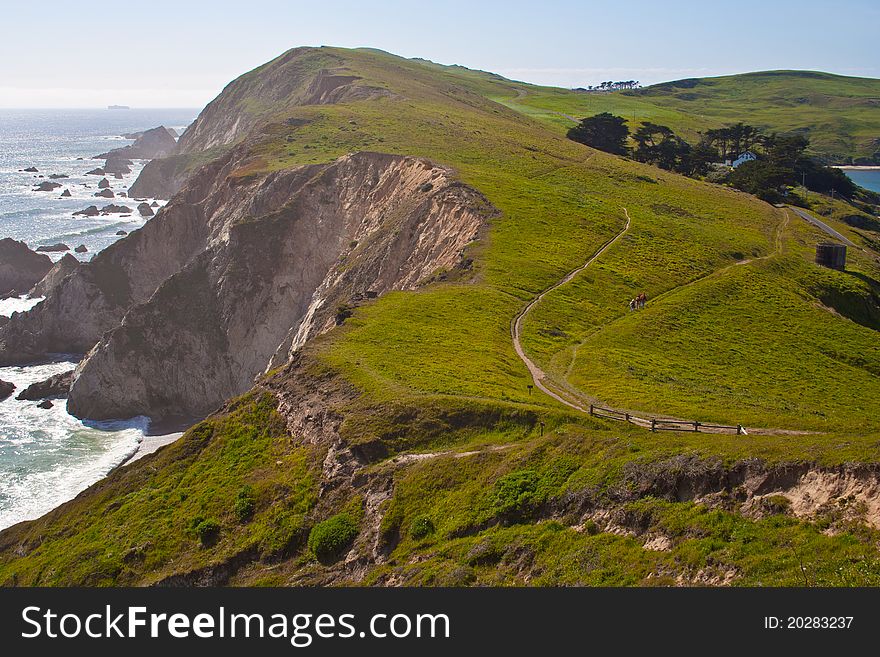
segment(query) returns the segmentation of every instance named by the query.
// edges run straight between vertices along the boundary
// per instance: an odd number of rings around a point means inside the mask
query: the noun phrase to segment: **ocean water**
[[[32,248],[62,241],[72,248],[83,243],[89,251],[74,256],[86,261],[118,239],[116,230],[131,231],[145,224],[136,211],[129,216],[72,217],[72,213],[90,205],[123,204],[135,209],[136,203],[126,198],[103,199],[94,197],[100,177],[84,173],[104,163],[90,157],[130,143],[119,135],[163,125],[181,130],[197,116],[198,110],[0,110],[0,236],[24,241]],[[0,529],[24,520],[36,518],[73,497],[134,454],[143,439],[147,426],[146,418],[133,418],[119,422],[85,423],[67,414],[64,400],[55,400],[52,409],[37,409],[37,402],[17,401],[14,396],[28,385],[75,367],[71,359],[25,367],[0,367],[0,379],[16,384],[14,395],[0,402]],[[0,301],[0,316],[27,310],[41,299],[13,298]],[[126,191],[145,163],[136,160],[131,172],[120,181],[108,176],[113,192]],[[48,179],[50,173],[67,174],[69,178],[55,180],[64,186],[52,192],[33,192],[34,184]],[[59,198],[63,189],[70,189],[71,198]],[[39,173],[19,171],[34,165]],[[55,261],[64,254],[49,253]]]
[[[880,192],[880,169],[844,169],[843,172],[857,184],[866,189],[876,192]]]

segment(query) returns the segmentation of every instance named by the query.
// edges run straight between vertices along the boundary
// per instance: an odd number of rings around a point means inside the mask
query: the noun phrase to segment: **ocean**
[[[866,189],[880,193],[880,169],[843,169],[844,173],[857,184]]]
[[[198,114],[197,109],[156,109],[148,110],[0,110],[0,238],[9,237],[26,242],[31,248],[63,242],[79,260],[88,260],[119,238],[117,230],[133,231],[145,223],[135,210],[130,216],[73,217],[71,213],[91,205],[122,204],[134,208],[137,204],[126,198],[103,199],[94,197],[100,177],[84,173],[104,163],[91,156],[131,143],[120,135],[163,125],[181,132]],[[0,379],[16,384],[16,392],[0,404],[0,529],[39,516],[72,498],[136,452],[148,425],[144,417],[117,422],[85,423],[67,414],[64,401],[59,399],[51,409],[38,409],[35,402],[17,401],[14,396],[27,385],[75,367],[71,359],[25,367],[0,367]],[[28,309],[40,299],[13,298],[0,301],[0,316]],[[132,171],[121,180],[108,177],[116,196],[135,180],[144,162],[135,161]],[[33,192],[33,187],[53,173],[68,175],[55,181],[64,185],[52,192]],[[73,253],[73,249],[82,244],[88,249],[85,253]],[[29,167],[37,167],[36,174],[20,171]],[[63,253],[49,253],[57,261]],[[72,196],[60,198],[66,188]]]

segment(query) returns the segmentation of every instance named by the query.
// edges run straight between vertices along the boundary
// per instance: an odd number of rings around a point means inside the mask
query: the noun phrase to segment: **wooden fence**
[[[602,418],[628,422],[649,429],[654,432],[661,431],[671,431],[710,432],[715,433],[734,432],[738,435],[747,435],[746,429],[741,425],[723,425],[711,423],[702,423],[698,421],[689,421],[658,418],[643,418],[626,412],[590,404],[590,415]]]

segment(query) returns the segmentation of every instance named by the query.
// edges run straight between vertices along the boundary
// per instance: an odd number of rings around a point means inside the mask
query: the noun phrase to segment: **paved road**
[[[802,218],[836,239],[841,241],[846,244],[855,248],[859,248],[858,246],[846,237],[822,221],[816,218],[804,210],[793,206],[787,206],[793,211]]]

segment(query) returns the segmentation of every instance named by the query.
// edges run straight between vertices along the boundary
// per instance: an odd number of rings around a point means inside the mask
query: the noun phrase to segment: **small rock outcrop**
[[[16,399],[21,400],[34,401],[51,398],[59,398],[67,396],[73,380],[74,370],[52,376],[42,381],[30,385],[17,395]]]
[[[99,191],[94,194],[95,197],[110,198],[114,198],[115,196],[114,192],[110,188],[106,188]]]
[[[47,176],[52,180],[69,178],[69,175],[65,174],[54,173]]]
[[[142,217],[149,217],[155,214],[151,207],[148,203],[145,202],[138,204],[137,209],[139,213]]]
[[[38,252],[60,252],[69,251],[70,247],[62,243],[55,243],[57,244],[40,246],[35,250]]]
[[[123,174],[127,174],[131,172],[129,160],[112,159],[108,159],[103,167],[104,171],[108,174],[121,177]]]
[[[0,241],[0,293],[10,293],[14,291],[18,291],[23,294],[44,277],[53,267],[52,261],[48,256],[39,254],[31,250],[25,243],[6,238]]]
[[[73,216],[99,216],[100,212],[96,205],[91,205],[84,209],[73,213]]]
[[[53,402],[47,399],[37,404],[37,407],[41,409],[50,409],[54,407],[54,406]]]
[[[82,244],[78,246],[73,250],[77,253],[84,253],[88,252],[88,248],[83,244]]]
[[[21,170],[25,172],[36,173],[38,172],[38,169],[35,167],[31,166]]]
[[[123,205],[110,204],[101,208],[101,214],[130,214],[132,211],[132,209],[128,207]]]
[[[66,253],[49,271],[42,279],[31,288],[28,296],[35,297],[44,297],[51,291],[58,287],[67,276],[78,268],[81,264],[71,253]]]
[[[128,232],[124,230],[119,230],[114,234],[118,236],[123,236],[128,235]]]
[[[68,190],[70,189],[66,189],[61,193],[61,197],[71,197],[71,192]]]
[[[98,184],[98,188],[101,189],[109,188],[110,186],[110,182],[106,178],[102,178],[102,179]]]
[[[53,191],[58,188],[63,187],[60,183],[45,181],[38,184],[34,191],[47,192]]]
[[[99,167],[89,171],[84,175],[97,175],[104,176],[106,172],[103,168]]]
[[[0,379],[0,401],[7,399],[14,391],[16,387],[13,383],[7,382]]]

